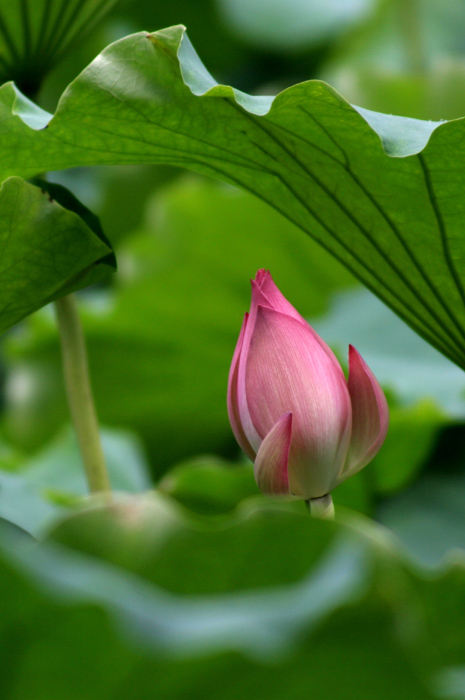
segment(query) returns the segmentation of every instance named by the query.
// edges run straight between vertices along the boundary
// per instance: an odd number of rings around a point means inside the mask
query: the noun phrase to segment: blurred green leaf
[[[352,509],[369,516],[373,516],[373,501],[375,494],[371,476],[365,469],[344,482],[337,487],[332,494],[335,507],[338,511],[340,506]]]
[[[22,700],[37,682],[39,700],[45,699],[52,682],[63,700],[76,696],[72,669],[78,669],[72,659],[87,660],[83,645],[100,660],[83,674],[94,698],[159,697],[164,699],[204,697],[208,688],[217,687],[215,698],[255,698],[258,690],[271,698],[326,700],[356,700],[360,698],[423,700],[436,697],[429,682],[448,661],[464,662],[463,630],[450,615],[463,609],[463,563],[441,573],[433,579],[406,566],[387,534],[367,521],[346,516],[338,522],[318,521],[273,505],[240,513],[219,528],[187,520],[166,502],[164,516],[146,516],[154,510],[147,500],[138,498],[100,510],[94,509],[64,521],[53,537],[76,551],[46,546],[25,549],[2,536],[2,600],[13,602],[8,614],[0,615],[0,631],[17,624],[15,653],[19,663],[5,665],[5,684]],[[56,646],[73,641],[74,656],[58,653],[60,662],[53,673]],[[39,630],[46,631],[46,648],[32,644]],[[441,619],[435,608],[441,595],[447,594]],[[18,627],[17,617],[25,608],[30,612]],[[108,681],[115,664],[118,668],[114,684]],[[158,538],[153,535],[157,517],[161,526]],[[145,557],[140,555],[145,541]]]
[[[256,0],[252,3],[242,0],[218,0],[218,4],[228,25],[236,32],[254,46],[258,46],[283,52],[307,47],[331,39],[365,19],[375,4],[375,0],[328,0],[323,3],[316,0]]]
[[[4,331],[37,309],[55,299],[101,278],[112,268],[107,265],[107,258],[111,253],[111,248],[90,230],[80,217],[51,201],[46,193],[16,177],[4,181],[0,191],[0,243],[2,247],[0,270],[2,281],[0,292],[0,333]]]
[[[39,171],[61,169],[78,165],[156,162],[185,166],[244,187],[275,207],[326,247],[429,342],[459,365],[464,365],[465,335],[465,283],[461,271],[465,252],[462,239],[462,120],[447,123],[423,122],[354,108],[319,80],[296,85],[274,98],[252,97],[226,86],[217,85],[199,60],[181,27],[175,27],[150,35],[138,34],[111,45],[77,78],[63,96],[56,114],[46,129],[33,130],[21,119],[22,109],[11,84],[0,89],[2,123],[0,146],[3,178],[10,174],[33,175]]]
[[[429,565],[435,565],[445,557],[454,557],[453,550],[465,551],[465,475],[427,474],[417,481],[410,489],[383,503],[377,508],[377,519],[394,532],[403,542],[411,553],[423,563]]]
[[[74,434],[67,428],[49,445],[22,465],[15,473],[0,471],[0,516],[12,522],[36,536],[44,532],[51,522],[70,507],[76,505],[83,496],[87,494],[87,486],[79,452]],[[120,431],[110,431],[105,428],[102,432],[102,442],[112,485],[115,491],[138,492],[150,487],[147,464],[138,440],[131,433]]]
[[[115,281],[116,293],[103,308],[83,314],[98,412],[104,424],[129,426],[142,435],[150,449],[154,471],[159,473],[175,462],[197,453],[236,451],[226,412],[226,389],[229,366],[244,314],[250,303],[249,280],[260,266],[270,268],[282,289],[303,314],[318,314],[325,310],[333,290],[354,284],[353,278],[327,254],[301,235],[292,225],[260,201],[233,188],[190,177],[158,194],[149,208],[146,227],[118,250],[119,274]],[[66,408],[59,364],[59,347],[55,329],[41,316],[23,335],[10,339],[5,426],[13,441],[29,449],[43,443],[62,423]],[[222,245],[218,246],[218,231],[222,232]]]
[[[257,589],[298,581],[313,564],[323,557],[334,535],[335,527],[312,523],[302,503],[299,515],[285,505],[262,499],[257,503],[247,505],[237,514],[221,520],[219,527],[214,519],[200,518],[191,521],[171,500],[155,495],[151,498],[146,496],[130,497],[107,508],[93,508],[63,519],[51,534],[52,539],[138,573],[152,582],[178,594],[191,595],[205,595],[236,590]],[[136,540],[145,545],[144,557],[137,550]],[[289,527],[293,534],[292,551],[289,551]],[[310,532],[315,534],[310,543]],[[259,560],[260,566],[251,565]]]
[[[388,435],[381,451],[377,454],[370,467],[371,477],[376,495],[388,495],[403,489],[413,481],[427,460],[436,441],[439,431],[446,423],[445,416],[434,403],[428,400],[423,400],[408,408],[395,408],[390,410],[390,425]]]
[[[438,673],[437,677],[434,684],[438,694],[442,698],[453,700],[462,700],[465,696],[465,667],[456,666],[458,667],[451,666]]]
[[[249,464],[235,464],[226,462],[214,457],[205,457],[196,459],[174,466],[169,472],[159,483],[158,487],[161,492],[166,493],[193,511],[206,514],[222,514],[234,509],[245,498],[259,494],[253,475],[253,466]]]

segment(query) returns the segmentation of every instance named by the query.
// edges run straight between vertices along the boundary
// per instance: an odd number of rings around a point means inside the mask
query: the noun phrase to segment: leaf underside
[[[46,128],[38,129],[29,104],[26,110],[12,83],[0,88],[0,142],[2,179],[12,175],[29,177],[43,171],[98,164],[163,163],[189,168],[246,189],[263,199],[329,250],[416,331],[457,364],[465,368],[465,243],[462,232],[465,222],[464,184],[465,121],[434,123],[373,113],[351,106],[329,86],[317,80],[291,86],[275,98],[253,97],[216,83],[199,60],[182,27],[175,27],[152,34],[138,33],[110,46],[65,90],[56,113]]]
[[[4,331],[40,307],[59,297],[100,280],[112,269],[111,248],[91,230],[78,215],[60,206],[44,191],[15,176],[4,181],[0,190],[0,276],[2,283],[0,287],[0,332]]]

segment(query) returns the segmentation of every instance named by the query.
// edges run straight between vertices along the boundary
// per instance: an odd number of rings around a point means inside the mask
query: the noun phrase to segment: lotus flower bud
[[[349,377],[347,381],[339,363],[330,349],[278,290],[268,271],[259,270],[252,284],[251,310],[245,316],[231,365],[228,388],[228,412],[232,428],[239,445],[254,463],[255,479],[260,489],[266,494],[291,494],[307,500],[320,498],[327,495],[340,483],[364,467],[378,452],[386,436],[388,425],[388,407],[382,389],[371,371],[355,348],[349,346]]]

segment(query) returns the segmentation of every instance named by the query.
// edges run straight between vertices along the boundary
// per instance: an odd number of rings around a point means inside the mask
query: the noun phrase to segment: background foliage
[[[7,698],[133,698],[257,697],[369,700],[465,697],[464,580],[464,400],[462,371],[415,334],[331,256],[286,219],[251,194],[168,165],[145,164],[83,167],[83,162],[122,162],[112,146],[96,155],[82,139],[82,118],[75,120],[72,140],[65,121],[81,98],[91,107],[89,83],[81,77],[61,107],[63,147],[53,145],[53,127],[38,131],[49,119],[6,86],[2,90],[5,121],[0,136],[6,180],[0,193],[1,315],[4,330],[67,290],[88,286],[79,293],[94,385],[112,483],[120,494],[113,508],[85,507],[85,485],[65,406],[57,334],[48,306],[4,334],[0,436],[0,582],[3,696]],[[32,97],[52,114],[64,89],[108,43],[131,33],[185,23],[194,46],[217,81],[260,97],[309,78],[327,79],[351,102],[368,109],[428,120],[454,119],[463,115],[464,10],[461,3],[374,1],[320,3],[296,0],[245,3],[238,0],[211,0],[198,4],[175,0],[168,5],[118,2],[91,35],[75,44]],[[299,502],[274,502],[259,495],[250,468],[231,437],[225,406],[225,386],[230,359],[249,296],[248,280],[260,266],[270,269],[282,291],[345,361],[348,343],[354,343],[382,382],[390,401],[391,427],[385,446],[371,465],[336,490],[337,523],[310,521]],[[348,237],[352,252],[372,265],[372,287],[389,301],[397,294],[411,323],[463,367],[463,309],[451,269],[462,275],[462,209],[449,205],[462,199],[461,120],[440,127],[395,121],[370,122],[382,134],[389,156],[361,116],[318,83],[296,88],[281,105],[284,120],[295,96],[327,97],[359,131],[347,132],[347,121],[333,127],[340,138],[355,138],[350,163],[411,245],[417,246],[431,284],[423,284],[410,260],[404,275],[414,292],[409,300],[396,272],[405,262],[383,216],[359,225],[364,204],[347,188],[342,210],[319,201],[318,212]],[[49,174],[99,215],[107,241],[65,203],[18,178],[67,165],[82,166]],[[392,158],[393,148],[420,152],[434,130],[425,154],[439,198],[433,197],[415,156]],[[443,231],[452,268],[422,238]],[[370,258],[359,234],[372,225],[383,250]],[[18,52],[25,44],[15,16],[1,10]],[[194,97],[179,76],[172,80],[178,93],[214,106],[213,97]],[[340,183],[324,158],[316,163],[327,186]],[[292,156],[281,171],[306,191]],[[95,96],[87,127],[108,117]],[[15,78],[27,94],[31,53]],[[306,213],[297,222],[314,236],[318,228]],[[111,246],[117,255],[118,272],[111,277]],[[18,189],[27,202],[18,217]],[[369,180],[363,156],[373,156]],[[85,12],[98,11],[99,2],[87,2]],[[195,91],[198,77],[183,73]],[[11,137],[22,136],[13,152]],[[185,66],[198,65],[189,54]],[[53,251],[53,271],[46,269]]]

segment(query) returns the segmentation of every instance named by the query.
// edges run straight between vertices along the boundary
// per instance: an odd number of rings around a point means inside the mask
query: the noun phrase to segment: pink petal
[[[237,414],[240,418],[241,429],[245,439],[249,446],[249,450],[246,454],[250,456],[249,452],[251,448],[255,456],[259,448],[264,435],[260,435],[255,426],[250,415],[246,388],[245,375],[246,366],[249,348],[255,325],[257,313],[257,305],[254,301],[253,292],[252,293],[252,301],[250,311],[247,318],[247,323],[243,325],[243,331],[242,344],[237,363],[237,377],[235,378],[236,388]],[[243,443],[240,443],[242,448],[244,449]],[[252,280],[252,286],[255,284]]]
[[[286,412],[293,412],[292,446],[290,450],[289,477],[292,484],[299,484],[299,491],[312,497],[324,496],[334,485],[334,479],[340,472],[344,463],[350,437],[351,406],[346,383],[340,366],[336,370],[330,357],[318,342],[308,324],[303,324],[287,315],[259,305],[256,314],[256,319],[246,358],[245,382],[248,407],[253,425],[262,439],[269,433],[278,419]]]
[[[307,324],[305,320],[284,296],[275,284],[269,271],[265,270],[259,270],[256,275],[255,280],[251,280],[252,288],[252,306],[256,306],[260,305],[269,307],[286,314],[294,318],[302,323]]]
[[[389,414],[387,402],[383,392],[376,378],[354,346],[349,346],[349,376],[348,385],[352,407],[352,435],[346,465],[343,475],[343,479],[364,467],[376,454],[383,443],[387,433],[389,421]]]
[[[243,341],[248,319],[248,315],[246,312],[234,353],[230,369],[228,381],[227,403],[229,419],[232,429],[237,441],[242,449],[253,462],[255,458],[255,452],[251,446],[243,430],[239,411],[238,390],[238,384],[239,362],[243,345]]]
[[[255,459],[254,470],[255,479],[259,488],[263,493],[271,495],[289,494],[288,463],[292,432],[292,413],[288,412],[279,419],[262,442]]]
[[[256,275],[256,279],[251,281],[252,287],[252,294],[251,313],[253,316],[253,324],[255,320],[256,307],[259,305],[271,308],[287,315],[299,321],[309,328],[315,339],[325,351],[333,363],[336,370],[343,376],[342,370],[337,359],[331,350],[322,339],[284,296],[280,291],[274,282],[270,272],[266,270],[259,270]]]

